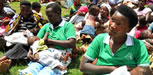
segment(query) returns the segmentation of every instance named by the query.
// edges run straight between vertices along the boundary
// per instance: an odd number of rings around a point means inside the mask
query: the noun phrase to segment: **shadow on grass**
[[[75,58],[72,58],[72,62],[71,63],[68,67],[68,73],[64,75],[82,75],[82,71],[81,73],[79,68],[80,64],[80,60],[83,54],[79,53],[81,54],[77,54],[79,55]]]

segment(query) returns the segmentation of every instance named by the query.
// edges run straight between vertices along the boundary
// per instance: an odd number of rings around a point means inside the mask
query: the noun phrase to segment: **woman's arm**
[[[153,75],[153,71],[152,73],[148,66],[146,67],[138,67],[140,66],[136,67],[132,70],[130,71],[131,75]]]
[[[105,74],[109,73],[116,69],[118,67],[112,66],[100,66],[92,64],[92,61],[91,61],[84,56],[83,55],[82,60],[80,64],[80,70],[83,72],[88,73],[92,73]]]
[[[56,45],[66,48],[75,48],[76,40],[73,38],[71,38],[67,40],[56,40],[48,39],[46,42],[47,45]]]
[[[146,14],[146,18],[145,21],[148,22],[149,22],[149,21],[151,17],[150,16],[152,12],[151,11]]]

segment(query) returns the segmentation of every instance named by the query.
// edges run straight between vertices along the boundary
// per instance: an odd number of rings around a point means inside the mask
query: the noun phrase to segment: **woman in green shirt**
[[[120,5],[112,16],[109,23],[109,32],[107,33],[98,35],[92,42],[88,49],[82,58],[82,60],[80,64],[80,70],[86,73],[106,74],[109,74],[120,66],[124,66],[124,65],[128,66],[128,70],[130,71],[131,75],[140,75],[140,70],[143,71],[145,70],[142,67],[144,66],[148,68],[149,64],[148,53],[145,46],[143,42],[128,35],[127,32],[128,32],[136,25],[138,20],[137,15],[133,10],[132,8],[128,7],[125,5]],[[96,65],[92,64],[92,63],[97,57],[97,61]],[[148,69],[147,71],[149,71]]]

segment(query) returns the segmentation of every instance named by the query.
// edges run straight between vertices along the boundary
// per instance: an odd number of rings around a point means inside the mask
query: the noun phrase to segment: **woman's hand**
[[[38,60],[40,59],[35,57],[34,56],[32,50],[29,50],[28,55],[27,53],[27,57],[32,61],[36,62],[40,62]]]
[[[131,75],[153,75],[152,71],[148,68],[150,67],[135,67],[134,69],[130,71]]]
[[[39,58],[34,57],[33,55],[29,55],[28,57],[31,61],[38,62]]]
[[[43,39],[46,43],[48,38],[49,33],[48,31],[47,34],[46,32],[43,38]]]

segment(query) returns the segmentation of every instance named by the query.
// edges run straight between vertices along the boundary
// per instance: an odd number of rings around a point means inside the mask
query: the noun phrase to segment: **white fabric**
[[[63,21],[58,25],[62,27],[63,27],[66,21],[65,20],[61,20]],[[54,29],[53,24],[50,24],[50,28],[53,30]]]
[[[73,16],[72,17],[70,20],[71,23],[76,23],[77,24],[82,21],[83,21],[85,17],[84,16],[80,16],[77,14]]]
[[[111,6],[110,5],[106,3],[102,3],[100,6],[100,7],[104,7],[103,6],[107,8],[109,11],[110,13],[111,9]]]
[[[60,52],[56,50],[51,50],[53,51],[47,50],[45,50],[40,52],[39,51],[38,56],[40,63],[47,65],[48,65],[53,68],[54,68],[59,65],[60,65],[60,61],[59,60],[61,56],[61,52]]]
[[[111,71],[110,75],[131,75],[130,72],[129,73],[126,66],[122,66],[116,69],[112,72]]]
[[[37,51],[37,47],[38,49],[39,43],[38,44],[39,40],[38,40],[36,41],[30,46],[32,50],[33,54],[34,55]]]
[[[15,13],[12,9],[8,7],[5,7],[3,8],[5,12],[11,12],[15,14]]]
[[[132,28],[132,30],[127,34],[130,35],[133,37],[137,36],[136,35],[136,30],[137,30],[136,26]]]
[[[26,30],[27,35],[26,33],[26,35],[28,36],[26,37],[25,37],[23,32],[19,32],[13,33],[13,34],[8,36],[4,36],[4,38],[7,42],[6,41],[6,46],[10,46],[17,43],[26,44],[28,44],[27,41],[27,37],[31,37],[29,36],[33,36],[33,34],[28,30]]]
[[[84,20],[86,20],[89,14],[89,13],[88,11],[84,18]]]
[[[125,43],[127,47],[128,46],[132,46],[133,45],[133,41],[131,36],[127,34],[127,38]],[[105,37],[107,38],[104,40],[104,43],[109,44],[110,35],[109,37],[109,35]]]
[[[68,56],[68,61],[67,59],[66,63],[62,60],[60,60],[61,55],[66,53],[66,50],[58,50],[53,48],[49,48],[49,50],[44,50],[38,53],[38,57],[41,64],[47,65],[51,67],[53,69],[57,66],[59,65],[65,67],[63,66],[68,66],[70,64],[71,60],[70,56],[69,58]],[[69,51],[69,53],[70,53],[70,52]]]
[[[5,36],[4,38],[7,42],[6,43],[7,46],[11,46],[12,44],[17,43],[27,44],[27,39],[23,34],[23,32],[16,32],[18,33],[13,33],[13,34],[9,36]]]

